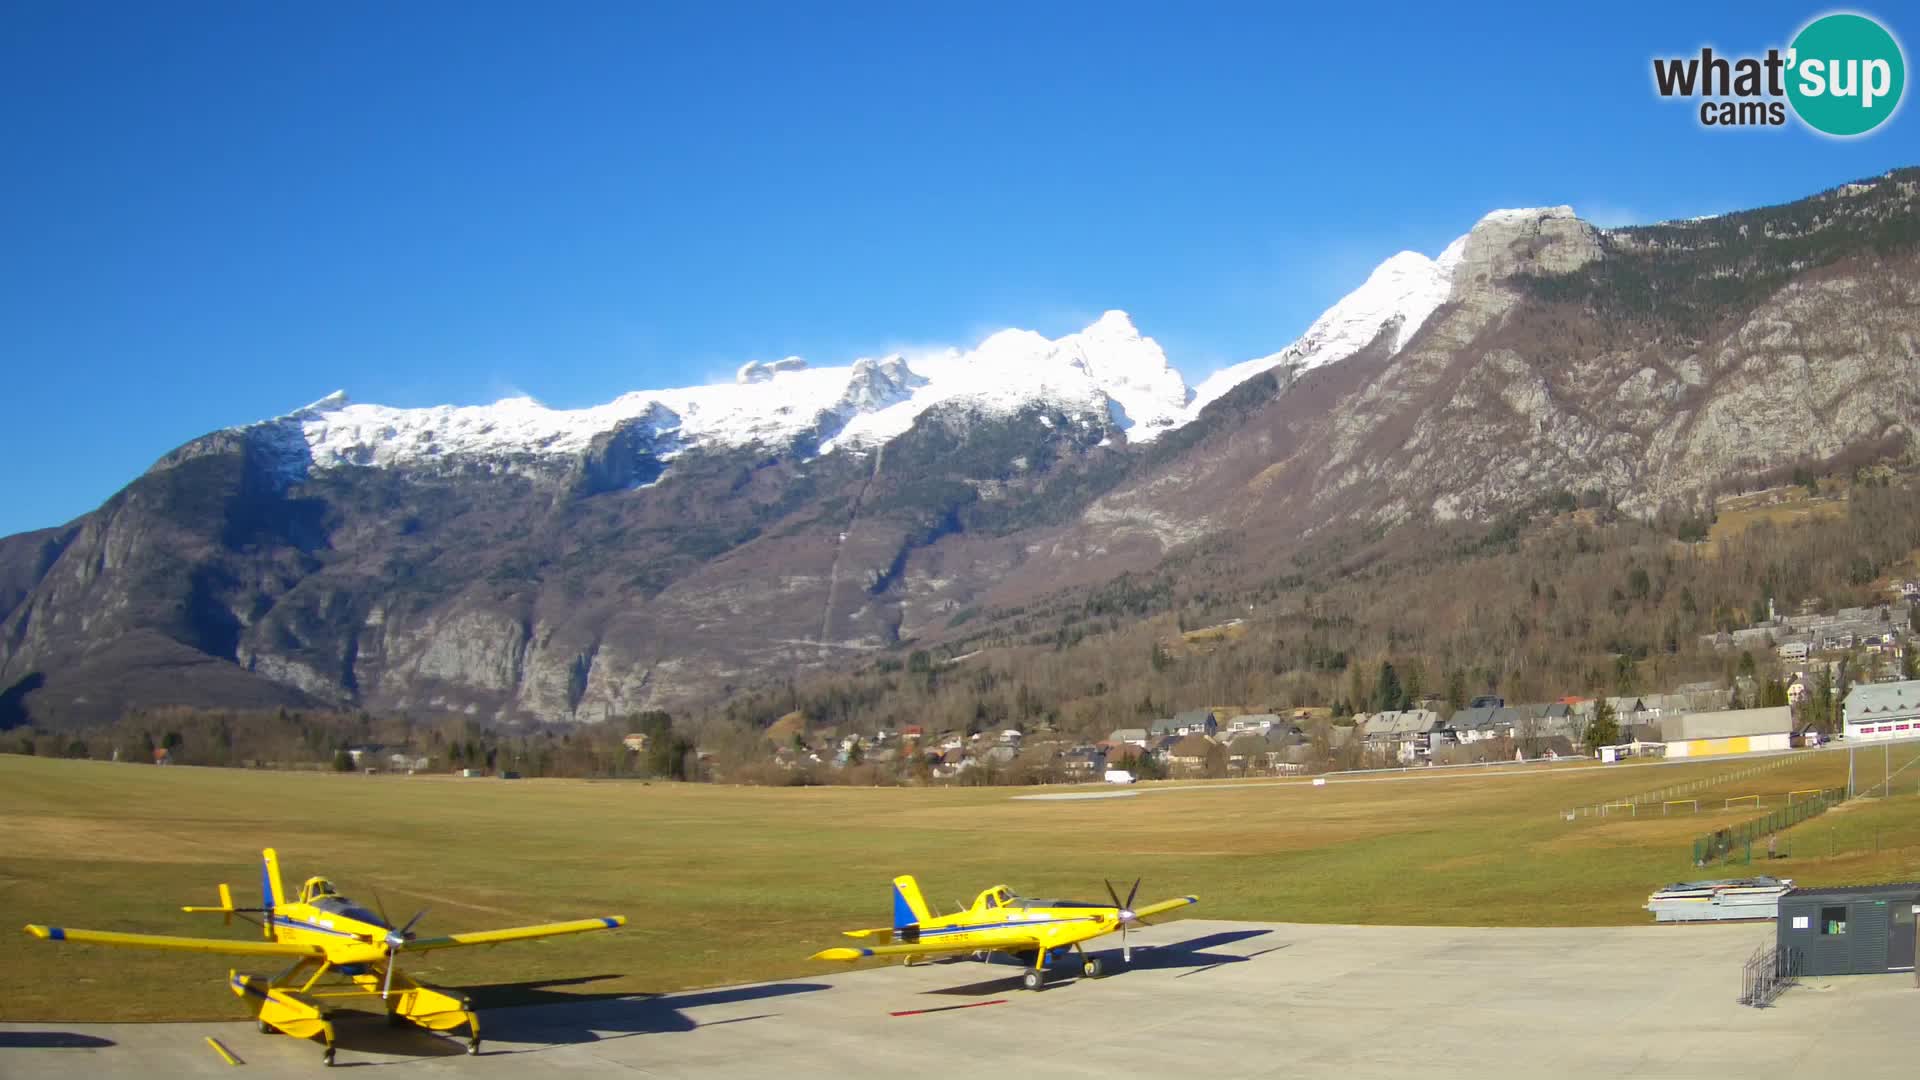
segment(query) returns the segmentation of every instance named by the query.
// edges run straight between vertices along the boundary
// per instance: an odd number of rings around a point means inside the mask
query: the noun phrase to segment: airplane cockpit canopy
[[[1017,899],[1006,886],[997,886],[983,892],[977,901],[978,906],[988,910],[1015,905]]]
[[[369,925],[383,927],[388,925],[385,919],[374,912],[358,906],[338,892],[328,878],[314,877],[307,880],[302,886],[300,901],[328,914],[349,918]]]

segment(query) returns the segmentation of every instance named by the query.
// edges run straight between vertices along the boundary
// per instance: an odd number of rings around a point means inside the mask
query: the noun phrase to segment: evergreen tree
[[[1831,735],[1837,726],[1834,722],[1833,711],[1833,682],[1831,673],[1825,665],[1821,665],[1816,673],[1803,709],[1804,726],[1811,728],[1825,735]]]
[[[1378,712],[1399,710],[1404,707],[1404,691],[1396,671],[1391,662],[1383,660],[1371,700],[1373,711]]]
[[[1602,746],[1614,745],[1619,742],[1621,734],[1614,708],[1606,697],[1602,696],[1596,698],[1592,717],[1587,727],[1585,737],[1585,749],[1593,751]]]

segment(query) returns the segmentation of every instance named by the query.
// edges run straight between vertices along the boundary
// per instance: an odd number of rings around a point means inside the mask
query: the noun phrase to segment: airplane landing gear
[[[1041,989],[1044,984],[1044,972],[1038,967],[1028,969],[1022,976],[1023,987],[1028,990],[1037,991]]]
[[[1083,964],[1083,972],[1084,976],[1091,979],[1101,977],[1104,969],[1101,960],[1097,958],[1087,958]]]
[[[335,1065],[335,1050],[333,1046],[328,1046],[325,1050],[323,1056],[323,1065],[327,1067],[331,1067]]]
[[[481,1041],[476,1035],[468,1041],[466,1053],[471,1056],[479,1056]]]

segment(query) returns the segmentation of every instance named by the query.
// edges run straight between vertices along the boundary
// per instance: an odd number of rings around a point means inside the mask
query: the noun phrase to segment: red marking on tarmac
[[[1008,999],[995,999],[991,1000],[941,1007],[890,1012],[889,1016],[896,1017],[911,1016],[1002,1004],[1006,1004]]]

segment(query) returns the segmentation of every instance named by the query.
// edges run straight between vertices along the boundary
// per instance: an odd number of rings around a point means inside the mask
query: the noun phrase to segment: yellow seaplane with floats
[[[1131,963],[1128,929],[1148,925],[1145,920],[1198,902],[1198,896],[1185,896],[1135,908],[1133,904],[1141,881],[1137,878],[1123,903],[1109,880],[1105,882],[1111,906],[1067,900],[1044,900],[1019,897],[1003,884],[981,891],[971,906],[948,916],[936,916],[927,906],[915,877],[906,875],[893,879],[893,926],[845,931],[845,936],[875,941],[870,946],[829,948],[812,955],[813,960],[850,961],[879,956],[903,956],[908,964],[933,955],[957,953],[1008,954],[1030,966],[1021,977],[1026,990],[1039,990],[1045,983],[1048,969],[1071,952],[1080,955],[1083,975],[1094,979],[1104,974],[1100,958],[1086,956],[1082,942],[1112,933],[1121,933],[1123,962]]]
[[[291,966],[271,977],[229,973],[229,988],[252,1008],[262,1034],[278,1031],[299,1038],[324,1038],[324,1064],[334,1065],[334,1029],[326,1004],[341,998],[378,997],[391,1024],[410,1023],[433,1032],[468,1027],[467,1053],[480,1052],[479,1022],[466,997],[422,985],[397,970],[401,953],[483,945],[610,929],[624,925],[624,916],[613,916],[425,938],[414,935],[425,908],[398,928],[387,918],[376,892],[377,915],[340,895],[325,877],[308,878],[295,899],[284,890],[275,850],[264,849],[262,875],[263,907],[236,908],[229,885],[219,884],[219,906],[183,906],[184,912],[222,914],[228,926],[236,915],[261,927],[268,941],[253,942],[27,925],[26,932],[42,940],[291,959]],[[347,981],[321,984],[329,974]]]

